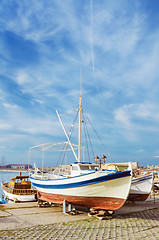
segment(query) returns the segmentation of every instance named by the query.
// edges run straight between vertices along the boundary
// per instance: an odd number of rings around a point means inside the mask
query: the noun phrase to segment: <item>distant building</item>
[[[0,166],[0,169],[4,169],[6,167],[4,166]]]
[[[5,166],[5,168],[15,170],[27,170],[28,168],[28,164],[9,164]],[[29,164],[29,168],[32,168],[31,164],[30,166]]]
[[[122,163],[110,163],[102,164],[102,169],[115,170],[119,169],[120,170],[124,170],[128,168],[129,164],[129,162],[124,162]],[[138,162],[131,162],[132,164],[132,169],[137,169],[139,167]]]

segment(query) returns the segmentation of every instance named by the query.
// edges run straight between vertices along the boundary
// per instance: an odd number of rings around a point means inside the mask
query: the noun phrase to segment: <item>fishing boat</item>
[[[75,162],[71,165],[71,169],[70,174],[63,174],[57,175],[54,173],[45,173],[41,172],[35,170],[35,172],[30,174],[30,180],[37,190],[37,196],[38,200],[61,204],[65,201],[70,204],[77,206],[82,206],[91,209],[111,210],[113,211],[121,208],[124,204],[128,196],[130,190],[131,182],[131,170],[122,171],[108,170],[102,170],[99,164],[95,164],[88,162],[81,162],[81,148],[82,150],[81,141],[81,125],[84,121],[82,120],[81,115],[83,111],[82,106],[82,99],[80,95],[80,103],[78,111],[79,115],[79,134],[78,151],[78,155],[75,151],[75,146],[71,143],[70,138],[66,131],[60,116],[57,111],[57,114],[65,134],[67,138],[65,145],[70,146],[75,158]],[[50,146],[57,145],[52,143],[53,144],[43,144],[41,150],[44,154],[44,151],[50,149]],[[34,149],[32,146],[29,150]]]
[[[36,201],[36,189],[32,189],[31,187],[31,183],[29,179],[29,176],[23,176],[19,175],[21,176],[16,176],[12,178],[11,178],[9,183],[7,182],[3,182],[1,183],[1,187],[5,195],[5,197],[4,199],[8,201],[19,202],[27,202]]]
[[[153,184],[153,181],[154,177],[153,173],[149,173],[151,174],[146,174],[141,176],[137,176],[132,178],[132,182],[129,195],[127,200],[130,201],[145,201],[149,196],[150,195]]]

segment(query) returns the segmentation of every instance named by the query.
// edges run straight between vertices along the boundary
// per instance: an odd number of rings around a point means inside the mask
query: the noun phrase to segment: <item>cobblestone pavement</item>
[[[0,231],[0,239],[5,239],[9,240],[14,239],[33,239],[40,240],[44,239],[65,240],[85,239],[94,240],[115,239],[130,240],[128,239],[136,240],[140,239],[151,240],[159,239],[159,209],[150,210],[141,212],[115,216],[111,219],[101,220],[97,219],[94,217],[90,217],[89,219],[77,221],[66,223],[43,225],[32,227],[30,228],[18,229],[10,231],[6,230]]]

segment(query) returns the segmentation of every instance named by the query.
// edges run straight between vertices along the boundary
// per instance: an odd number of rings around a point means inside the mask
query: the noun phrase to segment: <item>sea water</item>
[[[13,172],[8,172],[0,171],[0,201],[2,198],[2,193],[4,195],[3,191],[1,187],[1,182],[9,182],[10,180],[10,178],[20,175],[20,173],[20,172],[15,172],[11,171]],[[21,173],[22,175],[23,176],[28,176],[28,173],[27,172],[23,172]]]

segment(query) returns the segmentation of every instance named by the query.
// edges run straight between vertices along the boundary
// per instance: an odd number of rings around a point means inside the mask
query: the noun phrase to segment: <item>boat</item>
[[[100,164],[95,164],[88,162],[82,161],[81,156],[81,148],[82,150],[81,141],[81,126],[82,122],[81,115],[83,111],[82,106],[82,100],[80,95],[80,102],[78,111],[79,115],[79,133],[78,152],[78,156],[75,151],[75,146],[70,142],[70,137],[67,133],[60,116],[57,111],[58,117],[68,141],[63,144],[70,146],[75,158],[75,162],[71,164],[71,170],[69,174],[61,174],[49,173],[37,172],[36,167],[34,172],[30,174],[30,179],[33,185],[37,190],[37,195],[38,201],[48,201],[46,202],[61,204],[65,202],[74,206],[80,206],[92,209],[104,210],[108,211],[109,210],[113,211],[121,208],[124,204],[128,196],[130,190],[131,182],[131,170],[120,171],[112,170],[102,170]],[[41,145],[41,151],[43,152],[56,144],[52,143]],[[32,146],[29,150],[34,149]]]
[[[134,202],[135,201],[145,201],[149,196],[151,192],[153,185],[154,174],[152,173],[148,173],[150,174],[145,174],[141,176],[135,176],[132,178],[132,182],[129,195],[127,200],[130,201]]]
[[[10,181],[11,182],[3,182],[1,183],[1,187],[4,193],[5,197],[2,198],[6,200],[4,201],[21,202],[29,202],[36,201],[36,189],[32,189],[31,187],[31,183],[29,179],[29,176],[23,176],[19,175],[21,176],[16,176],[11,178]]]

